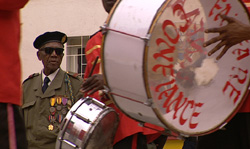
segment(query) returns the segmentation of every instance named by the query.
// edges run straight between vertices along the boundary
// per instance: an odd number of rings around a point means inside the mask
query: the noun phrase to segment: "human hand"
[[[104,88],[104,82],[103,75],[101,74],[94,74],[94,75],[88,78],[84,82],[82,85],[82,87],[80,91],[83,93],[87,93],[88,91],[88,95],[90,95],[99,90],[105,89]]]
[[[222,19],[227,21],[229,23],[225,26],[217,28],[213,28],[207,29],[206,28],[205,33],[219,33],[220,35],[213,38],[204,43],[203,46],[206,47],[210,45],[219,41],[220,41],[213,49],[209,51],[208,55],[210,56],[214,53],[219,50],[224,46],[223,50],[221,52],[217,57],[216,59],[218,60],[227,52],[229,48],[245,40],[246,40],[250,39],[250,26],[244,24],[232,17],[229,17],[225,15],[221,15],[221,17]]]

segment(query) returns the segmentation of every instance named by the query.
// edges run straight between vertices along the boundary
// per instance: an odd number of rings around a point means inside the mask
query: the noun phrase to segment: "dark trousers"
[[[24,123],[19,111],[19,107],[17,105],[2,103],[0,103],[0,143],[1,149],[8,149],[12,147],[19,149],[27,149],[27,143],[25,130]]]
[[[231,121],[221,130],[219,130],[215,132],[204,136],[198,137],[198,149],[250,149],[250,113],[237,113]]]
[[[136,149],[147,149],[147,140],[146,136],[141,133],[137,133],[137,134],[130,136],[129,136],[118,142],[113,146],[113,149],[133,149],[132,146],[134,146],[135,140],[136,142]],[[153,141],[157,148],[158,149],[163,149],[164,146],[167,139],[167,136],[161,135],[161,136],[157,138],[157,139]]]
[[[135,149],[147,149],[147,143],[146,136],[141,133],[137,133],[137,134],[129,136],[118,142],[113,146],[113,149],[132,149],[133,144],[136,143],[137,145],[136,144],[137,148]],[[135,142],[132,141],[137,141]]]
[[[197,137],[187,137],[189,138],[185,138],[184,143],[182,149],[196,149],[197,143]]]

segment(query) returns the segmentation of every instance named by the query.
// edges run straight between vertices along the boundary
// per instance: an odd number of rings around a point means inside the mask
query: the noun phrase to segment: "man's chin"
[[[55,67],[49,67],[49,72],[52,73],[56,71],[59,67],[57,66]]]

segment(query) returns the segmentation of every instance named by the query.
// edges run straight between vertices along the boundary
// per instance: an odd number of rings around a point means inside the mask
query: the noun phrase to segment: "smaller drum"
[[[118,115],[115,110],[107,106],[94,98],[86,97],[81,99],[76,102],[67,114],[62,123],[60,131],[58,135],[56,145],[56,149],[69,149],[74,148],[91,149],[100,148],[104,149],[108,149],[112,148],[114,136],[119,123],[119,119]]]

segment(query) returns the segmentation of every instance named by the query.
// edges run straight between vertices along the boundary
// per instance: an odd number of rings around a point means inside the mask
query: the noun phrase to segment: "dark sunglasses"
[[[55,48],[51,47],[48,47],[40,49],[40,51],[45,51],[45,53],[50,55],[54,52],[52,51],[55,51],[57,55],[61,55],[63,53],[64,49],[62,48]]]

